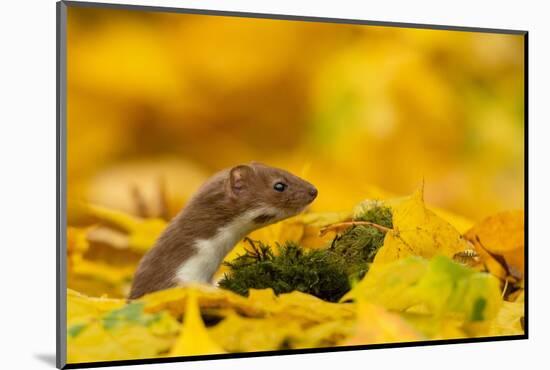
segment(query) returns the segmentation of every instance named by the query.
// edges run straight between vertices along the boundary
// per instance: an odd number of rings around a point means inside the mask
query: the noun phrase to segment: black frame
[[[528,224],[528,109],[528,31],[524,30],[500,29],[378,21],[290,15],[257,13],[198,9],[91,2],[69,1],[63,0],[56,3],[57,49],[56,78],[56,127],[57,131],[56,150],[56,172],[57,176],[56,187],[56,244],[56,366],[60,369],[67,369],[146,364],[166,363],[237,358],[348,351],[371,349],[412,347],[451,344],[490,342],[529,339],[528,286],[529,275],[528,270]],[[524,334],[489,337],[433,340],[427,341],[378,344],[267,351],[158,358],[91,362],[70,364],[66,364],[66,204],[66,89],[67,85],[66,66],[67,7],[79,7],[113,9],[121,9],[141,11],[236,17],[361,25],[440,30],[520,35],[524,36],[524,178],[525,192],[524,196],[525,228],[524,238],[525,276],[525,301]]]

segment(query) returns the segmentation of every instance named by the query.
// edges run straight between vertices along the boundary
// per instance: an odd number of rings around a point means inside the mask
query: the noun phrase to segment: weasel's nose
[[[314,199],[315,199],[318,193],[318,190],[314,187],[312,187],[309,191],[309,193],[313,200]]]

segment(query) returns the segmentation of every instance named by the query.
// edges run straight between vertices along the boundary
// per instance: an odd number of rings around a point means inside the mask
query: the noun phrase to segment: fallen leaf
[[[525,304],[524,302],[510,302],[504,301],[496,317],[493,321],[490,327],[489,335],[493,336],[504,335],[524,335],[524,330],[521,321],[525,314],[524,312]]]
[[[342,320],[328,321],[302,329],[301,334],[295,337],[289,339],[292,348],[308,348],[331,347],[339,345],[354,334],[355,328],[355,319],[344,319]]]
[[[368,302],[362,298],[359,298],[357,304],[357,316],[356,331],[353,337],[343,343],[345,345],[358,345],[384,343],[405,342],[417,341],[427,339],[398,314],[392,313],[381,307]]]
[[[264,316],[266,310],[264,301],[256,301],[252,299],[244,297],[230,291],[221,289],[212,286],[195,284],[185,287],[176,287],[151,293],[140,298],[139,301],[144,303],[146,312],[158,312],[164,310],[169,311],[173,316],[178,317],[185,313],[191,289],[195,292],[196,298],[201,309],[225,309],[230,308],[239,314],[254,317]]]
[[[76,254],[80,255],[87,251],[89,247],[86,237],[88,230],[88,228],[67,227],[67,254],[69,259]]]
[[[371,271],[347,294],[343,297],[342,301],[361,298],[390,310],[403,311],[418,306],[424,307],[427,312],[438,317],[451,314],[467,322],[475,322],[491,320],[497,314],[501,301],[500,290],[498,280],[488,274],[478,272],[454,262],[446,257],[438,256],[429,261],[418,257],[411,257],[393,262]]]
[[[106,361],[157,357],[169,349],[174,341],[179,330],[179,323],[166,312],[151,314],[144,313],[142,303],[125,304],[124,300],[88,297],[73,291],[68,291],[67,296],[68,313],[67,318],[68,362],[83,362]]]
[[[91,322],[84,327],[80,326],[77,331],[69,329],[67,346],[68,350],[68,362],[71,363],[105,361],[110,361],[130,359],[143,359],[156,357],[160,356],[171,347],[175,337],[174,335],[158,335],[146,325],[131,323],[122,323],[111,329],[105,327],[101,321],[96,320]]]
[[[473,227],[464,235],[475,247],[487,269],[496,276],[504,280],[510,275],[515,280],[522,279],[524,272],[524,211],[507,211],[489,217]]]
[[[467,241],[463,239],[458,231],[450,224],[425,207],[421,189],[408,198],[392,206],[393,220],[393,230],[387,232],[382,246],[375,257],[372,268],[409,256],[418,256],[429,258],[438,255],[452,257],[456,254],[471,248]]]
[[[197,299],[197,294],[192,288],[188,292],[184,321],[178,338],[170,351],[170,356],[189,356],[194,355],[217,354],[226,352],[216,343],[212,340],[202,320]]]
[[[143,219],[127,214],[123,212],[96,205],[88,205],[88,211],[102,222],[117,229],[124,231],[128,236],[128,248],[139,251],[144,252],[150,249],[154,244],[158,237],[166,227],[167,222],[159,218],[153,218]],[[122,246],[118,245],[119,249]]]
[[[428,338],[433,340],[444,339],[468,338],[469,336],[462,320],[451,315],[447,317],[441,317],[437,318],[429,314],[411,312],[415,310],[409,310],[399,314],[412,326]]]
[[[295,337],[299,336],[302,332],[299,322],[290,320],[283,320],[276,317],[272,317],[267,319],[255,318],[245,318],[232,314],[209,330],[210,335],[227,351],[232,352],[261,351],[277,350],[282,348],[285,342]]]
[[[101,297],[100,298],[90,297],[70,289],[67,289],[67,319],[68,323],[73,323],[79,321],[85,321],[89,319],[99,317],[105,313],[124,306],[126,300],[120,299],[113,299]]]
[[[271,289],[257,290],[251,289],[249,299],[255,301],[264,302],[264,303],[269,314],[285,317],[290,320],[298,320],[309,323],[320,323],[328,321],[345,319],[353,317],[355,313],[354,305],[333,303],[325,301],[311,295],[297,291],[276,296],[273,293]]]
[[[524,289],[518,289],[518,290],[511,294],[506,297],[507,300],[513,302],[524,302],[525,300],[524,293],[525,295]]]
[[[303,235],[304,223],[297,218],[294,217],[256,230],[249,234],[248,237],[253,240],[261,240],[270,244],[275,244],[277,243],[282,244],[288,241],[294,241],[299,242]]]

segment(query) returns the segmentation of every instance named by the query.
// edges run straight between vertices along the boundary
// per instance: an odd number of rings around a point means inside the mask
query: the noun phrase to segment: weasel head
[[[287,171],[255,162],[244,165],[239,165],[230,169],[226,185],[227,192],[232,200],[241,204],[246,204],[246,208],[250,210],[258,210],[254,213],[253,222],[259,226],[270,224],[298,214],[304,210],[317,197],[318,191],[312,184]]]

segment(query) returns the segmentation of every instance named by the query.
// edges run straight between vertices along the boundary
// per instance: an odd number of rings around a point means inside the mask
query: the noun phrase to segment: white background
[[[1,154],[0,201],[0,333],[2,341],[0,348],[0,368],[53,368],[55,348],[55,15],[55,0],[12,0],[2,2],[1,23],[1,62],[0,147]],[[529,30],[529,198],[529,236],[530,340],[519,341],[407,348],[289,356],[136,366],[131,369],[259,369],[303,368],[316,369],[340,369],[347,367],[367,369],[417,368],[430,369],[516,369],[545,367],[548,362],[549,299],[550,291],[548,275],[550,260],[549,225],[546,209],[549,205],[549,115],[550,25],[544,1],[467,0],[457,1],[347,1],[265,0],[260,2],[251,0],[199,1],[126,0],[125,3],[328,17]]]

